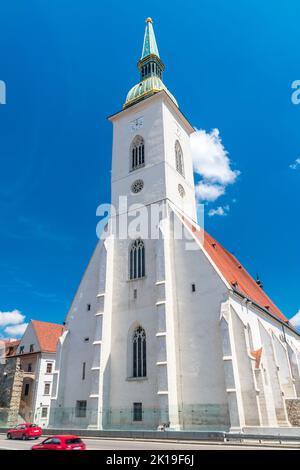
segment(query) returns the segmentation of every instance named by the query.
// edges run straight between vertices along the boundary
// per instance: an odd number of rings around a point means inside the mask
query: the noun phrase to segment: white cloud
[[[22,336],[28,324],[29,323],[24,323],[25,317],[19,310],[15,309],[16,310],[9,311],[3,312],[5,311],[0,311],[0,335],[3,339],[9,336]]]
[[[295,170],[299,168],[300,166],[300,158],[297,158],[294,163],[290,164],[289,167],[290,169]]]
[[[26,316],[22,315],[20,311],[15,309],[16,310],[6,312],[0,311],[0,327],[4,327],[8,325],[14,325],[22,323],[24,321],[25,317]]]
[[[216,216],[214,215],[221,216],[226,216],[228,213],[230,209],[229,205],[227,205],[222,207],[220,206],[216,209],[210,209],[208,213],[209,216]]]
[[[213,201],[225,193],[226,185],[233,184],[240,173],[238,170],[232,170],[230,166],[231,164],[228,154],[223,145],[220,137],[218,129],[213,129],[210,133],[203,130],[198,130],[191,135],[191,147],[194,170],[197,174],[201,176],[203,180],[196,188],[196,194],[200,200]]]
[[[296,329],[300,329],[300,309],[289,321]]]
[[[28,323],[23,323],[16,325],[8,326],[4,329],[4,333],[8,335],[21,336],[23,335],[27,327]]]
[[[225,189],[223,186],[211,184],[203,182],[199,182],[196,186],[195,188],[196,194],[197,199],[201,201],[214,201],[224,194],[225,193]]]

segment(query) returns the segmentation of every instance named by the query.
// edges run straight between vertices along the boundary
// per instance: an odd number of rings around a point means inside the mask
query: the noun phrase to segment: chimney
[[[257,285],[262,289],[263,289],[263,284],[260,278],[259,279],[259,275],[257,273],[256,281]]]

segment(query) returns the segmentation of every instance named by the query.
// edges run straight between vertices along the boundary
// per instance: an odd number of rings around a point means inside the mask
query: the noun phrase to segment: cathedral
[[[300,348],[299,335],[257,282],[248,273],[235,257],[205,231],[197,218],[190,136],[195,130],[180,109],[176,99],[163,82],[164,65],[159,54],[151,18],[147,18],[141,58],[138,63],[139,81],[128,93],[122,110],[108,118],[113,126],[111,189],[111,211],[94,252],[84,273],[65,320],[64,331],[58,342],[51,400],[50,427],[65,428],[155,430],[205,430],[264,433],[297,431],[300,421]]]

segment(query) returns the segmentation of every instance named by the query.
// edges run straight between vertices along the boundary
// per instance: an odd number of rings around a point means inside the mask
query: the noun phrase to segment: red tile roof
[[[31,321],[35,332],[42,352],[56,352],[56,347],[58,340],[61,335],[63,331],[63,325],[52,323],[45,322],[34,320]]]
[[[19,344],[20,344],[20,340],[6,340],[4,341],[5,345],[5,355],[7,356],[11,356],[15,355],[16,352]]]
[[[4,340],[5,345],[8,346],[17,346],[20,342],[20,340],[12,340],[8,339],[10,340]]]
[[[231,254],[219,243],[215,239],[202,229],[196,228],[183,218],[184,223],[191,229],[198,240],[204,248],[204,249],[234,291],[238,292],[268,311],[273,315],[281,320],[281,321],[288,322],[287,318],[282,313],[262,289],[234,256]]]

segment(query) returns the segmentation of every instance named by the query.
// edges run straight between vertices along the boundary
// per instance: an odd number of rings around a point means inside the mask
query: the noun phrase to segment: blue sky
[[[121,109],[129,88],[139,80],[136,64],[141,52],[146,16],[152,16],[161,57],[166,66],[164,81],[178,101],[181,109],[195,127],[210,132],[216,127],[231,161],[231,169],[241,172],[233,184],[228,185],[223,196],[206,204],[206,229],[239,258],[252,275],[260,274],[267,292],[289,318],[300,309],[299,287],[300,167],[293,169],[289,166],[300,157],[300,106],[291,103],[292,81],[300,79],[299,60],[299,0],[281,1],[194,0],[165,2],[157,1],[143,2],[56,0],[25,2],[13,0],[1,6],[0,25],[0,79],[6,82],[8,103],[0,106],[0,312],[8,312],[18,309],[27,319],[62,322],[96,242],[96,206],[110,200],[110,176],[112,129],[106,117]],[[209,211],[230,206],[227,215],[208,216]]]

